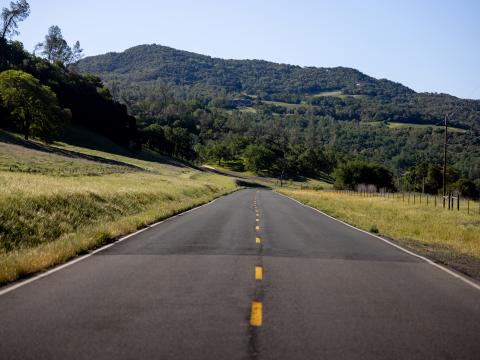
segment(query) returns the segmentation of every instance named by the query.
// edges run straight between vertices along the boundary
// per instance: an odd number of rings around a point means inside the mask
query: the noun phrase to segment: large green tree
[[[246,147],[243,155],[246,169],[260,174],[262,173],[269,172],[275,162],[275,155],[273,151],[266,147],[262,145],[250,145]]]
[[[42,85],[33,75],[17,70],[8,70],[0,73],[0,101],[5,109],[7,109],[9,116],[18,129],[23,132],[25,139],[28,140],[30,136],[36,136],[47,142],[51,142],[62,124],[68,120],[70,116],[70,111],[59,107],[56,95],[48,86]]]

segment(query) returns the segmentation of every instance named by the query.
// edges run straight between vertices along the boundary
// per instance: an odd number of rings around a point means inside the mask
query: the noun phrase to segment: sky
[[[136,45],[154,43],[216,57],[234,59],[260,59],[304,66],[330,67],[339,66],[352,67],[377,78],[386,78],[403,84],[419,92],[442,92],[465,98],[480,99],[480,0],[474,0],[290,0],[244,0],[240,1],[200,0],[86,0],[78,1],[56,0],[30,0],[31,16],[20,25],[20,34],[15,39],[23,42],[26,49],[30,51],[41,41],[51,25],[58,25],[69,44],[79,39],[86,55],[95,55],[113,51],[119,52]],[[10,0],[0,0],[1,7],[6,6]]]

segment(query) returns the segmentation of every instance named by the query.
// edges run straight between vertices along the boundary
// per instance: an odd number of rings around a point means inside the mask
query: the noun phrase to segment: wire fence
[[[362,187],[358,187],[357,190],[336,190],[334,189],[322,191],[344,194],[361,197],[370,198],[378,197],[400,202],[407,204],[406,205],[431,207],[434,208],[445,209],[445,211],[453,211],[462,212],[471,215],[480,215],[480,202],[464,197],[459,194],[448,194],[447,196],[426,194],[415,192],[390,192],[383,189],[378,190],[373,186],[366,186]]]

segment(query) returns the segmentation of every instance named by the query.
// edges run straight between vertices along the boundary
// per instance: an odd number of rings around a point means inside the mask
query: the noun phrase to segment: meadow
[[[197,170],[146,151],[130,155],[106,152],[94,147],[86,148],[60,143],[51,146],[31,141],[27,143],[12,134],[2,132],[0,139],[0,283],[6,283],[64,262],[78,255],[113,241],[121,236],[132,232],[147,225],[207,202],[217,197],[235,190],[237,186],[232,178]]]
[[[419,254],[446,265],[480,280],[480,223],[479,204],[472,201],[470,215],[464,207],[459,211],[449,211],[440,206],[434,207],[431,202],[427,205],[425,199],[421,205],[417,200],[416,204],[404,202],[401,198],[367,197],[331,191],[318,191],[281,188],[277,191],[324,212],[359,228],[385,237]]]

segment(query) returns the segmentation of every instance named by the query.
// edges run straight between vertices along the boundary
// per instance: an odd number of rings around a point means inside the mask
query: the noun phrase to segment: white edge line
[[[127,239],[147,230],[156,226],[166,221],[170,220],[174,218],[196,210],[200,208],[211,204],[221,197],[226,196],[224,195],[219,197],[212,200],[207,203],[198,206],[183,212],[177,214],[152,224],[145,227],[137,231],[127,235],[115,241],[92,251],[87,254],[73,259],[61,265],[59,265],[47,271],[34,276],[25,280],[19,280],[19,282],[13,285],[9,286],[2,290],[0,290],[0,296],[4,295],[28,284],[50,275],[72,265],[76,263],[84,260],[95,254],[105,250],[117,244],[122,242]]]
[[[358,228],[334,217],[320,210],[308,205],[288,196],[275,191],[276,193],[300,204],[301,205],[316,211],[320,213],[329,218],[339,222],[349,227],[366,234],[381,240],[392,246],[401,250],[407,253],[412,256],[419,258],[423,260],[429,264],[439,269],[464,282],[478,290],[480,290],[480,285],[451,270],[423,256],[419,255],[392,242],[386,239],[376,235],[364,230]]]

